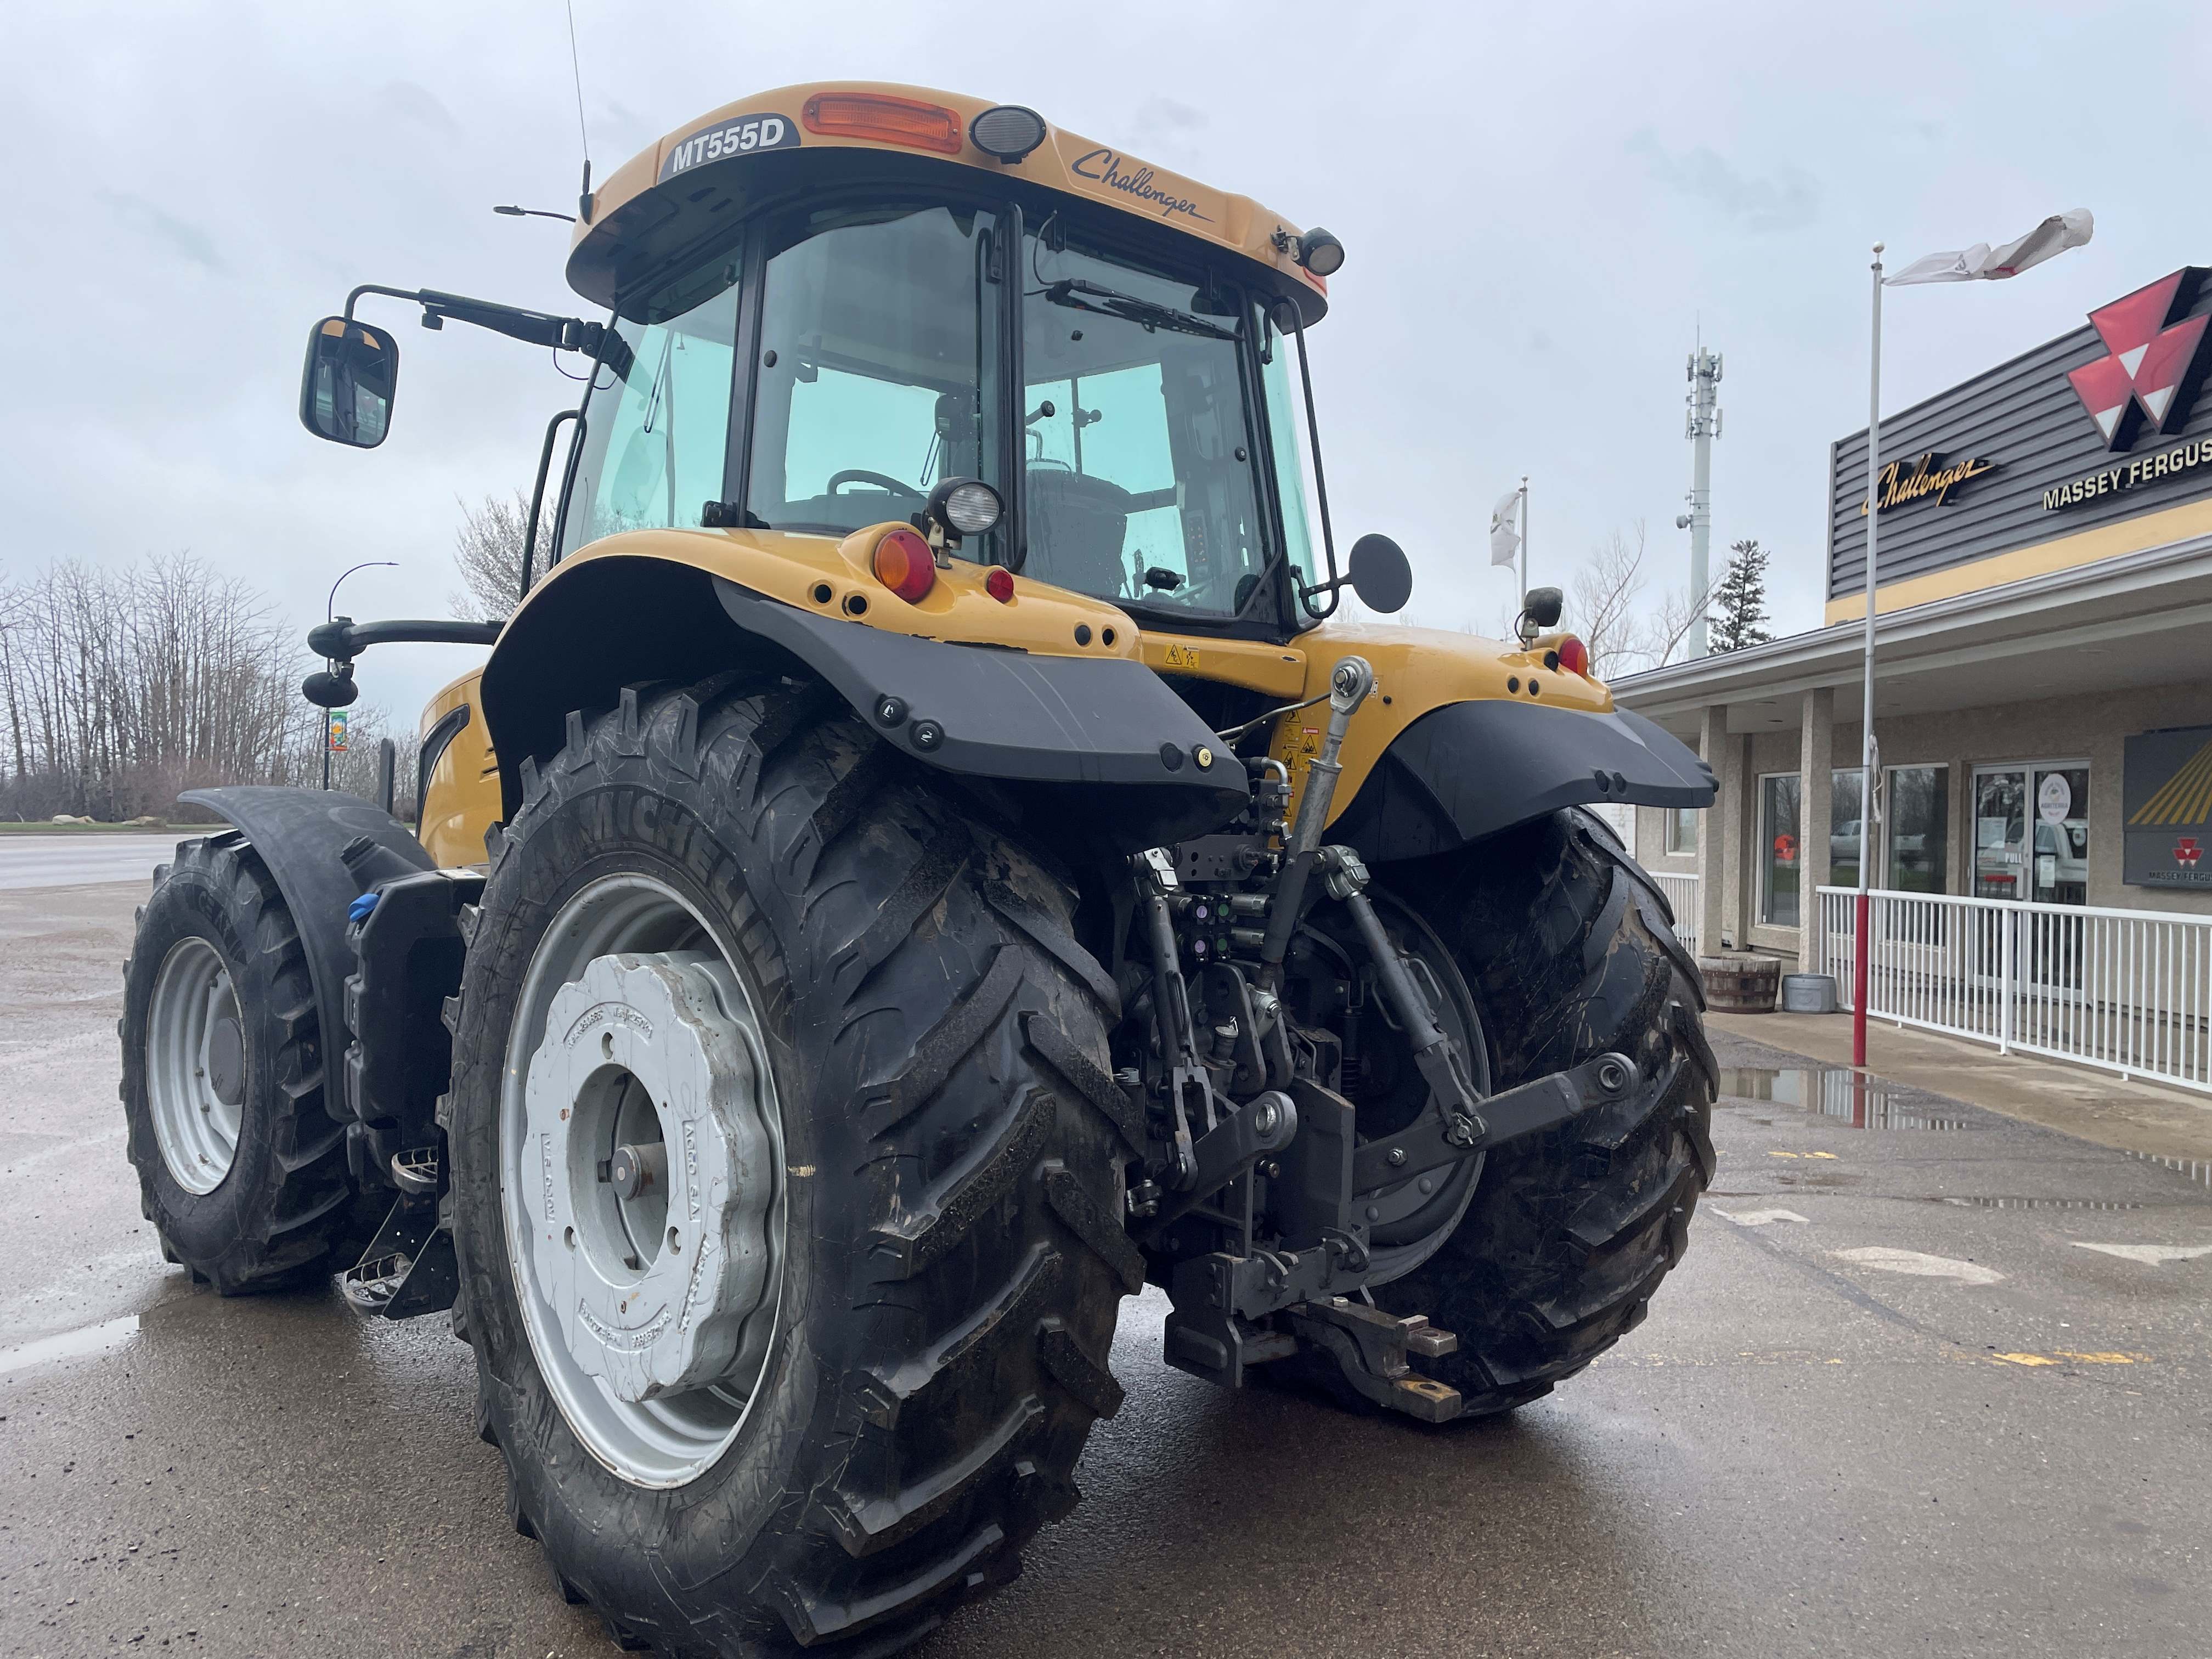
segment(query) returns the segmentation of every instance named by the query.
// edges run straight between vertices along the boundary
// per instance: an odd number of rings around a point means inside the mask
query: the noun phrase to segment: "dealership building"
[[[1871,831],[1859,800],[1868,444],[1863,430],[1831,446],[1825,627],[1621,679],[1614,696],[1694,745],[1717,776],[1720,795],[1707,812],[1636,811],[1635,850],[1663,880],[1700,951],[1749,951],[1782,957],[1785,969],[1833,972],[1850,959],[1850,904],[1819,890],[1856,887],[1863,857],[1888,908],[1876,923],[1876,1012],[1896,1014],[1916,997],[1954,1007],[1927,1023],[2008,1041],[2055,1018],[2126,1028],[2098,1062],[2165,1074],[2127,1059],[2145,1041],[2195,1046],[2179,1060],[2212,1084],[2202,1049],[2212,944],[2212,270],[2188,267],[2092,312],[2088,323],[1883,421],[1875,724],[1881,763]],[[2061,1012],[2025,1016],[2013,1004],[2022,984]]]

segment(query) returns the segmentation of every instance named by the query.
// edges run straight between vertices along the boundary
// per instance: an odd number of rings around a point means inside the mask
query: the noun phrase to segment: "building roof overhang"
[[[2144,689],[2212,677],[2212,536],[2203,536],[1881,615],[1876,626],[1876,717],[1996,707],[2062,696]],[[1796,727],[1804,693],[1825,687],[1851,689],[1835,701],[1838,720],[1857,724],[1864,623],[1854,620],[1758,646],[1649,671],[1612,684],[1617,706],[1636,710],[1694,744],[1704,710],[1722,707],[1732,733]]]

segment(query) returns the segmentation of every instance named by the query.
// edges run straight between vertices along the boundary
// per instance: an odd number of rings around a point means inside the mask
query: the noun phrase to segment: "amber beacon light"
[[[817,135],[874,140],[949,155],[959,155],[963,142],[961,118],[953,109],[922,101],[878,94],[821,93],[809,97],[801,108],[801,122],[806,130]]]

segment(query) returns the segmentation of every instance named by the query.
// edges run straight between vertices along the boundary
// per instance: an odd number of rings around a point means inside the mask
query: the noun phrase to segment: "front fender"
[[[209,808],[244,835],[269,869],[285,901],[305,953],[320,1021],[321,1054],[334,1108],[340,1085],[337,1068],[346,1052],[348,1030],[343,1006],[345,980],[354,969],[355,953],[346,934],[349,903],[377,880],[434,866],[428,854],[405,826],[370,802],[346,793],[283,787],[252,786],[190,790],[179,799]]]
[[[1647,718],[1629,711],[1591,712],[1497,698],[1447,703],[1420,716],[1395,738],[1330,828],[1329,839],[1352,846],[1367,860],[1381,862],[1449,852],[1513,825],[1569,806],[1611,804],[1701,808],[1711,805],[1717,790],[1711,770],[1692,750]]]

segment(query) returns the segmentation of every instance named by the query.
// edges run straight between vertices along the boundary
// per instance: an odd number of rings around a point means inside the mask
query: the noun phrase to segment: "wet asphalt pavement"
[[[928,1659],[1069,1654],[1512,1656],[1911,1654],[2174,1656],[2212,1652],[2203,1608],[2212,1578],[2212,1170],[2141,1159],[1913,1091],[1861,1101],[1792,1058],[1724,1038],[1732,1092],[1716,1115],[1720,1174],[1648,1322],[1583,1376],[1506,1421],[1443,1428],[1353,1418],[1291,1393],[1220,1394],[1158,1362],[1158,1299],[1126,1304],[1114,1361],[1129,1401],[1095,1432],[1079,1471],[1088,1502],[1030,1547],[1023,1579],[915,1650]],[[139,1213],[115,1097],[118,965],[143,884],[9,890],[0,845],[0,1654],[404,1656],[612,1655],[595,1622],[563,1606],[537,1553],[506,1522],[498,1455],[472,1433],[472,1361],[439,1317],[404,1325],[361,1322],[331,1294],[224,1303],[161,1263]]]

